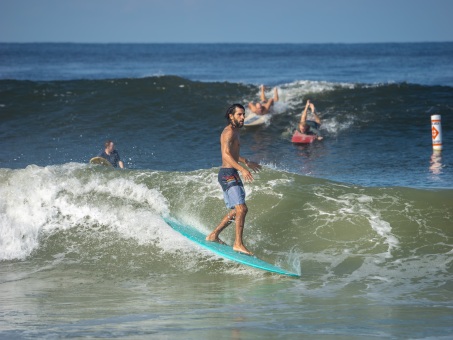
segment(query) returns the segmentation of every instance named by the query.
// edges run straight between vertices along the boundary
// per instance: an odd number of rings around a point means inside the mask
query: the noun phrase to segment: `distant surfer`
[[[226,112],[225,117],[228,121],[228,125],[224,129],[220,137],[222,161],[222,165],[219,171],[218,179],[223,191],[225,203],[230,212],[224,217],[214,231],[205,238],[209,241],[223,243],[219,238],[219,234],[235,219],[236,226],[235,241],[233,247],[235,251],[250,255],[254,254],[244,246],[242,238],[245,219],[248,209],[245,203],[245,194],[244,187],[238,172],[241,172],[243,178],[249,182],[253,181],[253,177],[250,171],[238,163],[244,164],[249,168],[255,172],[261,169],[261,165],[240,156],[240,146],[239,129],[243,127],[245,114],[245,108],[240,104],[233,104]]]
[[[250,110],[254,113],[258,115],[264,115],[268,113],[275,102],[279,101],[278,91],[277,88],[274,88],[274,94],[273,98],[269,99],[266,98],[265,93],[264,94],[265,89],[264,85],[260,85],[260,99],[261,101],[256,103],[254,102],[249,102],[248,106]]]
[[[111,166],[118,167],[118,166],[122,169],[124,168],[124,164],[121,160],[118,151],[115,149],[113,141],[109,140],[108,140],[104,143],[105,148],[103,152],[102,150],[98,156],[103,158],[105,159],[113,165]]]
[[[317,114],[316,115],[315,105],[308,100],[307,101],[305,108],[302,114],[301,119],[298,125],[298,129],[302,134],[311,135],[316,135],[318,140],[322,140],[324,138],[320,134],[319,129],[321,125],[321,120]],[[307,120],[308,108],[311,112],[314,118],[314,122],[313,120]]]

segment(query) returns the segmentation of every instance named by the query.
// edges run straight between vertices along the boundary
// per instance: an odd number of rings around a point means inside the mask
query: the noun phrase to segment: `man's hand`
[[[239,171],[241,172],[243,179],[244,177],[244,181],[248,182],[252,182],[254,180],[253,176],[250,171],[246,170],[248,169],[242,168],[244,169]]]
[[[255,172],[259,172],[261,170],[262,166],[252,161],[249,161],[246,165]]]

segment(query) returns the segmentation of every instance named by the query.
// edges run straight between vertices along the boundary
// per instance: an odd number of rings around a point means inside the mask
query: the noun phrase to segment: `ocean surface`
[[[350,339],[390,338],[395,339],[448,339],[453,335],[453,43],[372,44],[0,44],[0,338],[44,338],[269,339],[283,338]],[[254,182],[245,184],[248,209],[243,241],[258,257],[301,275],[298,279],[271,274],[223,259],[200,248],[170,228],[162,218],[171,216],[208,234],[226,213],[217,173],[221,163],[219,137],[225,125],[224,114],[229,105],[259,100],[259,86],[264,83],[268,98],[276,86],[280,98],[264,126],[241,129],[241,154],[263,165]],[[322,141],[306,146],[294,145],[289,141],[307,99],[313,101],[321,118]],[[105,139],[112,139],[127,169],[122,170],[87,164],[101,151]],[[443,152],[433,152],[430,118],[434,113],[442,116]],[[234,231],[231,225],[221,236],[231,245]]]

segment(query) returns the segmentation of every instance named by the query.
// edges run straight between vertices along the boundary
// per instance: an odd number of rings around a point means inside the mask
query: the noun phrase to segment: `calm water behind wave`
[[[60,80],[146,77],[160,75],[175,75],[192,80],[241,82],[249,84],[279,85],[300,80],[357,83],[370,83],[405,82],[426,85],[440,85],[453,86],[453,72],[450,67],[453,60],[453,43],[443,43],[369,44],[4,44],[0,44],[0,79],[37,80]]]

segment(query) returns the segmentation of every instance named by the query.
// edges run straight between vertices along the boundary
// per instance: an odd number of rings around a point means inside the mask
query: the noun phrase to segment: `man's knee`
[[[236,205],[235,210],[236,210],[236,214],[240,215],[242,214],[246,214],[248,212],[248,208],[247,208],[246,204],[238,204],[240,205]]]
[[[230,220],[231,221],[235,219],[236,215],[236,209],[231,210],[228,214],[228,217]]]

